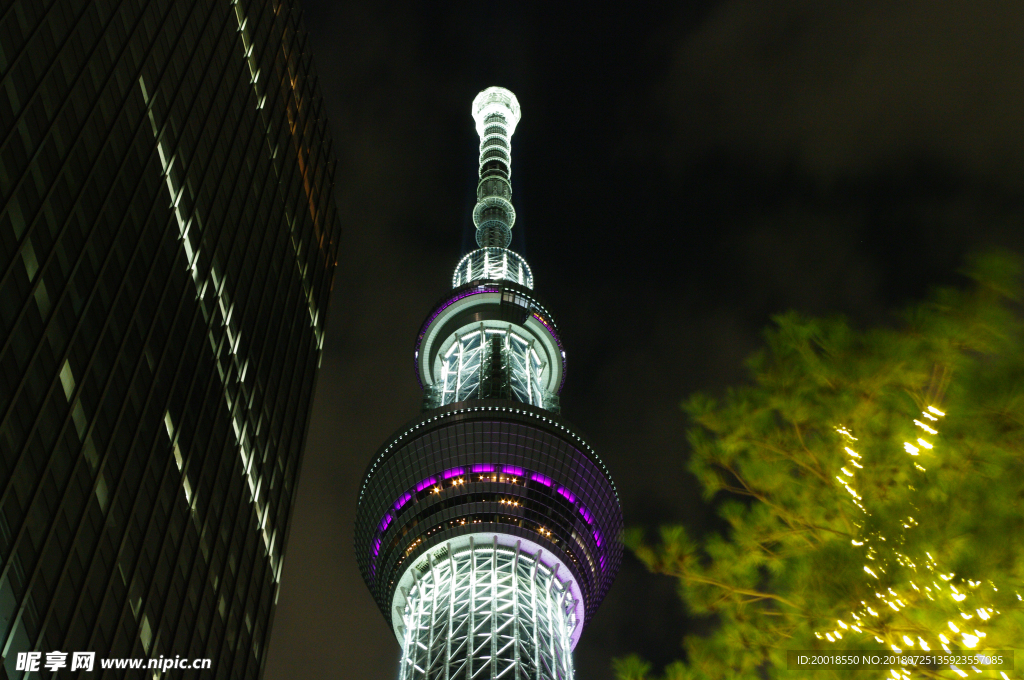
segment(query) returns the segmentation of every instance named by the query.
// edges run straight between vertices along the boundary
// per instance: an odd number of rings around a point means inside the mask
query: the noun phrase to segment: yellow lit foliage
[[[1024,379],[1024,337],[1019,294],[1020,261],[1009,254],[975,258],[967,272],[973,283],[965,290],[941,290],[904,314],[898,327],[856,332],[842,319],[818,320],[783,314],[766,334],[766,348],[749,360],[750,384],[732,389],[719,402],[698,394],[683,405],[692,420],[689,466],[729,529],[693,538],[683,527],[665,527],[655,543],[646,541],[641,530],[627,531],[627,543],[652,570],[678,578],[682,597],[693,614],[716,617],[710,636],[686,638],[687,660],[666,668],[667,677],[677,680],[807,676],[787,669],[786,650],[868,649],[908,652],[1024,649]],[[905,668],[869,671],[818,671],[815,678],[1008,677],[1000,672],[946,667],[936,670]],[[635,658],[618,663],[620,678],[649,679],[650,668]]]

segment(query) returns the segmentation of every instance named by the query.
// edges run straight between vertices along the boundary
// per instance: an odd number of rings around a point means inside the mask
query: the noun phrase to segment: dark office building
[[[77,675],[68,668],[27,673],[16,668],[19,651],[66,652],[96,651],[96,668],[82,677],[196,677],[196,672],[101,670],[99,660],[114,657],[211,658],[213,667],[200,677],[258,678],[263,670],[319,359],[338,240],[331,144],[298,6],[288,0],[0,0],[0,560],[0,679]]]

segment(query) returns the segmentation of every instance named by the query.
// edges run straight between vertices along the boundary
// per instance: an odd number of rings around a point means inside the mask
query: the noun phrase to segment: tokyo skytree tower
[[[565,376],[566,356],[554,319],[533,294],[533,275],[525,259],[508,248],[515,219],[512,203],[510,141],[521,115],[518,100],[508,89],[491,87],[476,95],[471,108],[480,140],[479,182],[474,213],[478,248],[461,259],[453,274],[453,289],[429,312],[415,340],[415,371],[424,390],[424,411],[382,445],[367,468],[359,493],[355,544],[361,574],[402,646],[400,680],[507,678],[517,680],[570,680],[573,676],[571,651],[611,585],[621,561],[622,512],[615,485],[601,460],[576,430],[559,416],[558,394]]]

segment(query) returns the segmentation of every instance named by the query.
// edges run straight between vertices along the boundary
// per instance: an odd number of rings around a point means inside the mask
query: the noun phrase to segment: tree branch
[[[662,570],[663,574],[676,577],[684,580],[717,587],[735,594],[744,595],[760,599],[769,599],[774,600],[799,611],[803,609],[794,603],[778,595],[741,588],[737,588],[728,584],[709,578],[695,575],[689,572]]]

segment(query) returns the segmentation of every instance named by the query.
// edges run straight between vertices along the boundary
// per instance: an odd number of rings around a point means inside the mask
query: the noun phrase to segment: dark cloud
[[[1024,187],[1024,130],[1019,116],[1024,107],[1024,40],[1024,16],[1019,3],[999,0],[964,3],[936,3],[927,1],[827,3],[799,0],[766,3],[753,0],[736,0],[721,4],[675,48],[666,95],[679,126],[681,144],[692,149],[719,144],[742,150],[753,150],[769,160],[795,159],[810,173],[827,177],[875,172],[880,168],[902,169],[922,159],[948,164],[951,169],[1017,189]]]

